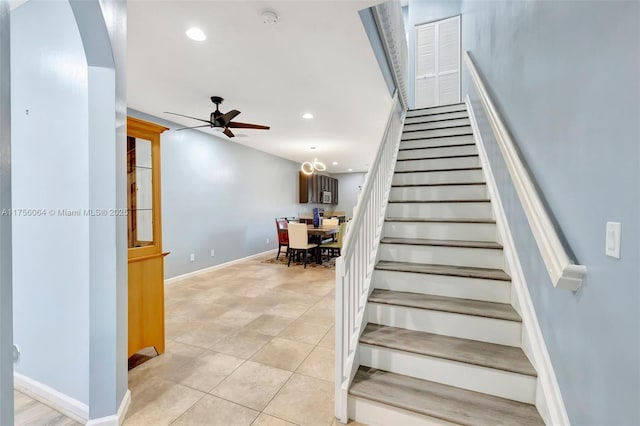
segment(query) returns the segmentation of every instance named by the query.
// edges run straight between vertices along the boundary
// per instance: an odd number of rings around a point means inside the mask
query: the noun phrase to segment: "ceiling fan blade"
[[[237,122],[230,122],[227,127],[233,128],[237,128],[254,129],[268,130],[271,128],[268,126]]]
[[[225,126],[230,123],[233,119],[241,113],[240,111],[236,110],[232,110],[220,116],[218,119]]]
[[[194,117],[189,116],[181,114],[169,112],[165,112],[163,113],[170,114],[180,116],[208,123],[211,125],[213,124],[211,121]]]
[[[230,138],[234,137],[235,136],[231,130],[227,127],[223,132],[224,134]]]
[[[209,124],[205,125],[189,127],[186,127],[182,128],[174,129],[174,131],[179,131],[189,129],[194,129],[198,128],[209,127],[210,129],[211,125]]]

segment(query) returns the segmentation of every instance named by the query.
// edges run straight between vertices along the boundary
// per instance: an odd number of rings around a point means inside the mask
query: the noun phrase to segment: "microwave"
[[[327,191],[323,191],[322,194],[322,203],[325,204],[331,204],[332,202],[332,196],[331,192]]]

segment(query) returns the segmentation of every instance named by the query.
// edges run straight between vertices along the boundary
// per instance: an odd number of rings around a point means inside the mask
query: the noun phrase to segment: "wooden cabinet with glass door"
[[[168,128],[132,117],[127,117],[127,169],[128,197],[128,354],[129,358],[141,349],[151,346],[160,354],[164,352],[165,343],[164,320],[164,258],[168,253],[162,252],[161,217],[160,144],[160,134]]]

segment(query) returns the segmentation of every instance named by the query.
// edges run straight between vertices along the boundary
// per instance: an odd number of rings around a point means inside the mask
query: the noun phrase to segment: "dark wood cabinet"
[[[316,174],[309,175],[299,172],[299,203],[322,204],[322,192],[329,191],[332,195],[332,200],[331,204],[338,204],[338,180],[329,176]]]

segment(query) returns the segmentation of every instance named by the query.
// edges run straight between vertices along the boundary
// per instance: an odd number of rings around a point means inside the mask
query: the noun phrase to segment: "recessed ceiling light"
[[[307,119],[312,119],[313,117],[314,116],[310,113],[306,113],[302,115],[302,118]]]
[[[186,31],[186,35],[191,39],[195,41],[202,41],[206,40],[206,36],[202,30],[198,28],[194,27],[191,28],[190,28]]]
[[[350,168],[349,167],[348,172],[352,172],[354,170]]]
[[[334,166],[339,164],[338,163],[337,161],[336,161],[335,161],[332,163]]]

